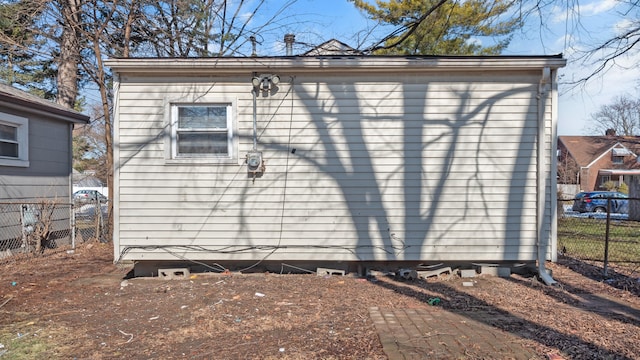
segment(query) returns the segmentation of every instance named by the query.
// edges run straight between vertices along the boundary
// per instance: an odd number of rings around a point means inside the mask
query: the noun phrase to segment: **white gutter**
[[[141,58],[112,59],[105,60],[104,64],[119,74],[173,74],[192,75],[196,73],[201,76],[207,74],[216,76],[261,71],[269,71],[275,69],[284,69],[293,73],[316,73],[320,70],[327,70],[336,73],[369,73],[373,71],[388,72],[417,72],[422,73],[448,71],[475,71],[479,68],[489,71],[522,70],[535,71],[541,68],[547,67],[555,69],[564,66],[566,61],[559,56],[508,57],[504,56],[484,57],[434,57],[384,56],[303,56],[301,57],[254,57],[238,58],[234,57],[210,58]]]
[[[545,113],[546,102],[551,82],[551,71],[549,67],[542,68],[542,76],[539,83],[538,104],[537,161],[537,188],[538,192],[537,211],[537,251],[538,273],[541,280],[548,285],[552,285],[557,283],[547,272],[545,267],[547,242],[543,241],[544,233],[546,198],[546,168],[545,164],[546,152]]]
[[[620,169],[599,169],[599,174],[620,175],[640,175],[640,170]]]

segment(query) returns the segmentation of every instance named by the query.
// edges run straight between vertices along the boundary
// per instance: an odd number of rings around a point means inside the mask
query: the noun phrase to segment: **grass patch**
[[[44,335],[44,329],[38,328],[34,322],[28,323],[19,323],[9,325],[0,329],[0,343],[4,345],[0,352],[2,358],[20,360],[24,359],[49,358],[51,354],[55,353],[55,344],[51,343],[49,337]]]
[[[558,248],[570,256],[587,260],[604,261],[606,230],[606,220],[602,219],[574,218],[561,218],[558,222]],[[612,221],[609,230],[609,262],[640,262],[640,223],[633,221]]]

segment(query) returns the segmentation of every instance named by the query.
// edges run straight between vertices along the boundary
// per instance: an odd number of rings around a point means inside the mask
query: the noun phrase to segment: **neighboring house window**
[[[600,178],[600,187],[604,187],[604,186],[607,182],[611,181],[611,176],[609,175],[602,175]]]
[[[233,159],[234,140],[232,108],[231,104],[173,104],[172,109],[172,159],[203,158]]]
[[[634,154],[631,151],[626,148],[622,147],[612,148],[612,163],[615,164],[623,164],[624,162],[625,156],[629,156]]]
[[[28,119],[5,113],[0,113],[0,166],[8,166],[29,167],[28,148]]]

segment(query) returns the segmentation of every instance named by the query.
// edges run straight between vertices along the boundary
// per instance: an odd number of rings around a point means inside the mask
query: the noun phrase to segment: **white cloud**
[[[629,19],[622,19],[614,24],[613,27],[615,34],[621,34],[626,32],[630,29],[638,25],[637,22],[635,22]]]
[[[600,14],[605,13],[614,8],[619,4],[619,0],[597,0],[590,3],[584,5],[580,5],[580,11],[581,15],[591,16]]]
[[[568,21],[570,21],[571,17],[572,17],[570,9],[560,7],[556,5],[554,5],[551,10],[550,13],[551,15],[549,19],[551,20],[551,24],[559,24],[564,23]]]
[[[606,0],[602,1],[596,1],[589,4],[583,5],[578,4],[574,5],[569,5],[566,7],[556,5],[552,6],[549,12],[550,16],[550,20],[554,23],[561,23],[566,21],[579,15],[581,17],[588,17],[600,15],[608,12],[614,8],[618,4],[618,0]]]
[[[566,58],[570,58],[574,54],[580,51],[580,47],[578,45],[578,40],[574,34],[565,34],[555,40],[553,44],[553,49],[561,49],[555,52],[562,52]]]

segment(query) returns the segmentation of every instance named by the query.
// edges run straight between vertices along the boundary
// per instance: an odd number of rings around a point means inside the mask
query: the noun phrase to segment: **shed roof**
[[[45,112],[50,115],[61,120],[77,123],[88,123],[90,118],[90,117],[81,113],[58,104],[41,98],[5,84],[0,83],[0,103],[5,106],[28,111]]]

